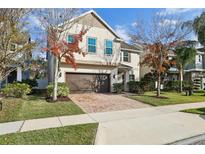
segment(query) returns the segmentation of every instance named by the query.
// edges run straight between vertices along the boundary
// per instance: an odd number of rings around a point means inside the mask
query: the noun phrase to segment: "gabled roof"
[[[107,22],[106,22],[93,10],[89,10],[91,11],[88,11],[82,14],[81,15],[74,18],[69,21],[71,22],[78,19],[83,17],[89,14],[95,15],[93,16],[95,17],[102,22],[103,25],[113,34],[120,40],[118,41],[122,41],[122,38],[108,25]]]
[[[141,52],[142,50],[142,48],[141,48],[137,45],[132,44],[134,45],[132,45],[127,43],[123,41],[122,43],[121,41],[121,50],[125,50],[133,52]]]

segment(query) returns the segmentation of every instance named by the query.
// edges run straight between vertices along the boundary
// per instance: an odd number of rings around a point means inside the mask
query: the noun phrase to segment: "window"
[[[133,75],[129,75],[129,81],[135,81],[135,75],[131,74]]]
[[[199,57],[198,61],[201,62],[201,55],[197,56]]]
[[[130,62],[131,61],[130,54],[129,52],[125,51],[123,51],[123,61],[126,62]]]
[[[113,48],[113,42],[110,40],[106,40],[105,43],[105,54],[110,55],[112,54]]]
[[[67,40],[68,43],[73,43],[74,41],[74,37],[72,35],[68,35]]]
[[[96,53],[96,38],[88,38],[88,42],[87,40],[88,46],[88,52],[92,53]]]

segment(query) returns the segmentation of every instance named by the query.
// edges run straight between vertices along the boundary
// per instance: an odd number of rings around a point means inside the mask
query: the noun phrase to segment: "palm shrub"
[[[195,48],[191,47],[197,42],[193,42],[189,41],[184,45],[185,46],[179,47],[175,50],[176,57],[175,55],[174,60],[176,63],[176,67],[178,68],[179,72],[180,83],[180,87],[179,91],[182,92],[183,90],[183,82],[184,68],[189,64],[193,62],[194,62],[195,58],[197,52]]]
[[[65,83],[58,83],[57,97],[67,97],[70,91],[69,92],[69,88],[67,84]],[[53,97],[53,88],[54,88],[53,84],[51,84],[47,86],[47,93],[48,97]]]
[[[7,97],[23,98],[25,98],[27,94],[29,94],[31,91],[31,89],[29,85],[25,83],[20,83],[14,82],[16,83],[9,84],[5,87],[2,90],[3,95]]]

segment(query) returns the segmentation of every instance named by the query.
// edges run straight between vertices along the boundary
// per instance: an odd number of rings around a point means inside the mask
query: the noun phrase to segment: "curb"
[[[203,140],[205,140],[205,134],[202,134],[188,138],[180,140],[175,142],[169,143],[166,145],[191,145],[195,143],[199,142]]]

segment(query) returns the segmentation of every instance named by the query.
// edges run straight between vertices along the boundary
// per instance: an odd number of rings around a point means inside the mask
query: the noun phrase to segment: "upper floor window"
[[[89,37],[87,42],[88,44],[88,52],[92,53],[96,53],[96,38],[93,38]]]
[[[201,63],[202,61],[202,56],[201,55],[197,55],[196,58],[196,63]]]
[[[68,43],[73,43],[74,42],[74,38],[73,35],[68,35],[67,40]]]
[[[113,51],[113,42],[110,40],[106,40],[105,43],[105,54],[111,55]]]
[[[127,51],[123,51],[123,61],[126,62],[131,62],[131,60],[130,53]]]
[[[198,58],[199,58],[198,61],[201,62],[201,55],[199,55]]]

